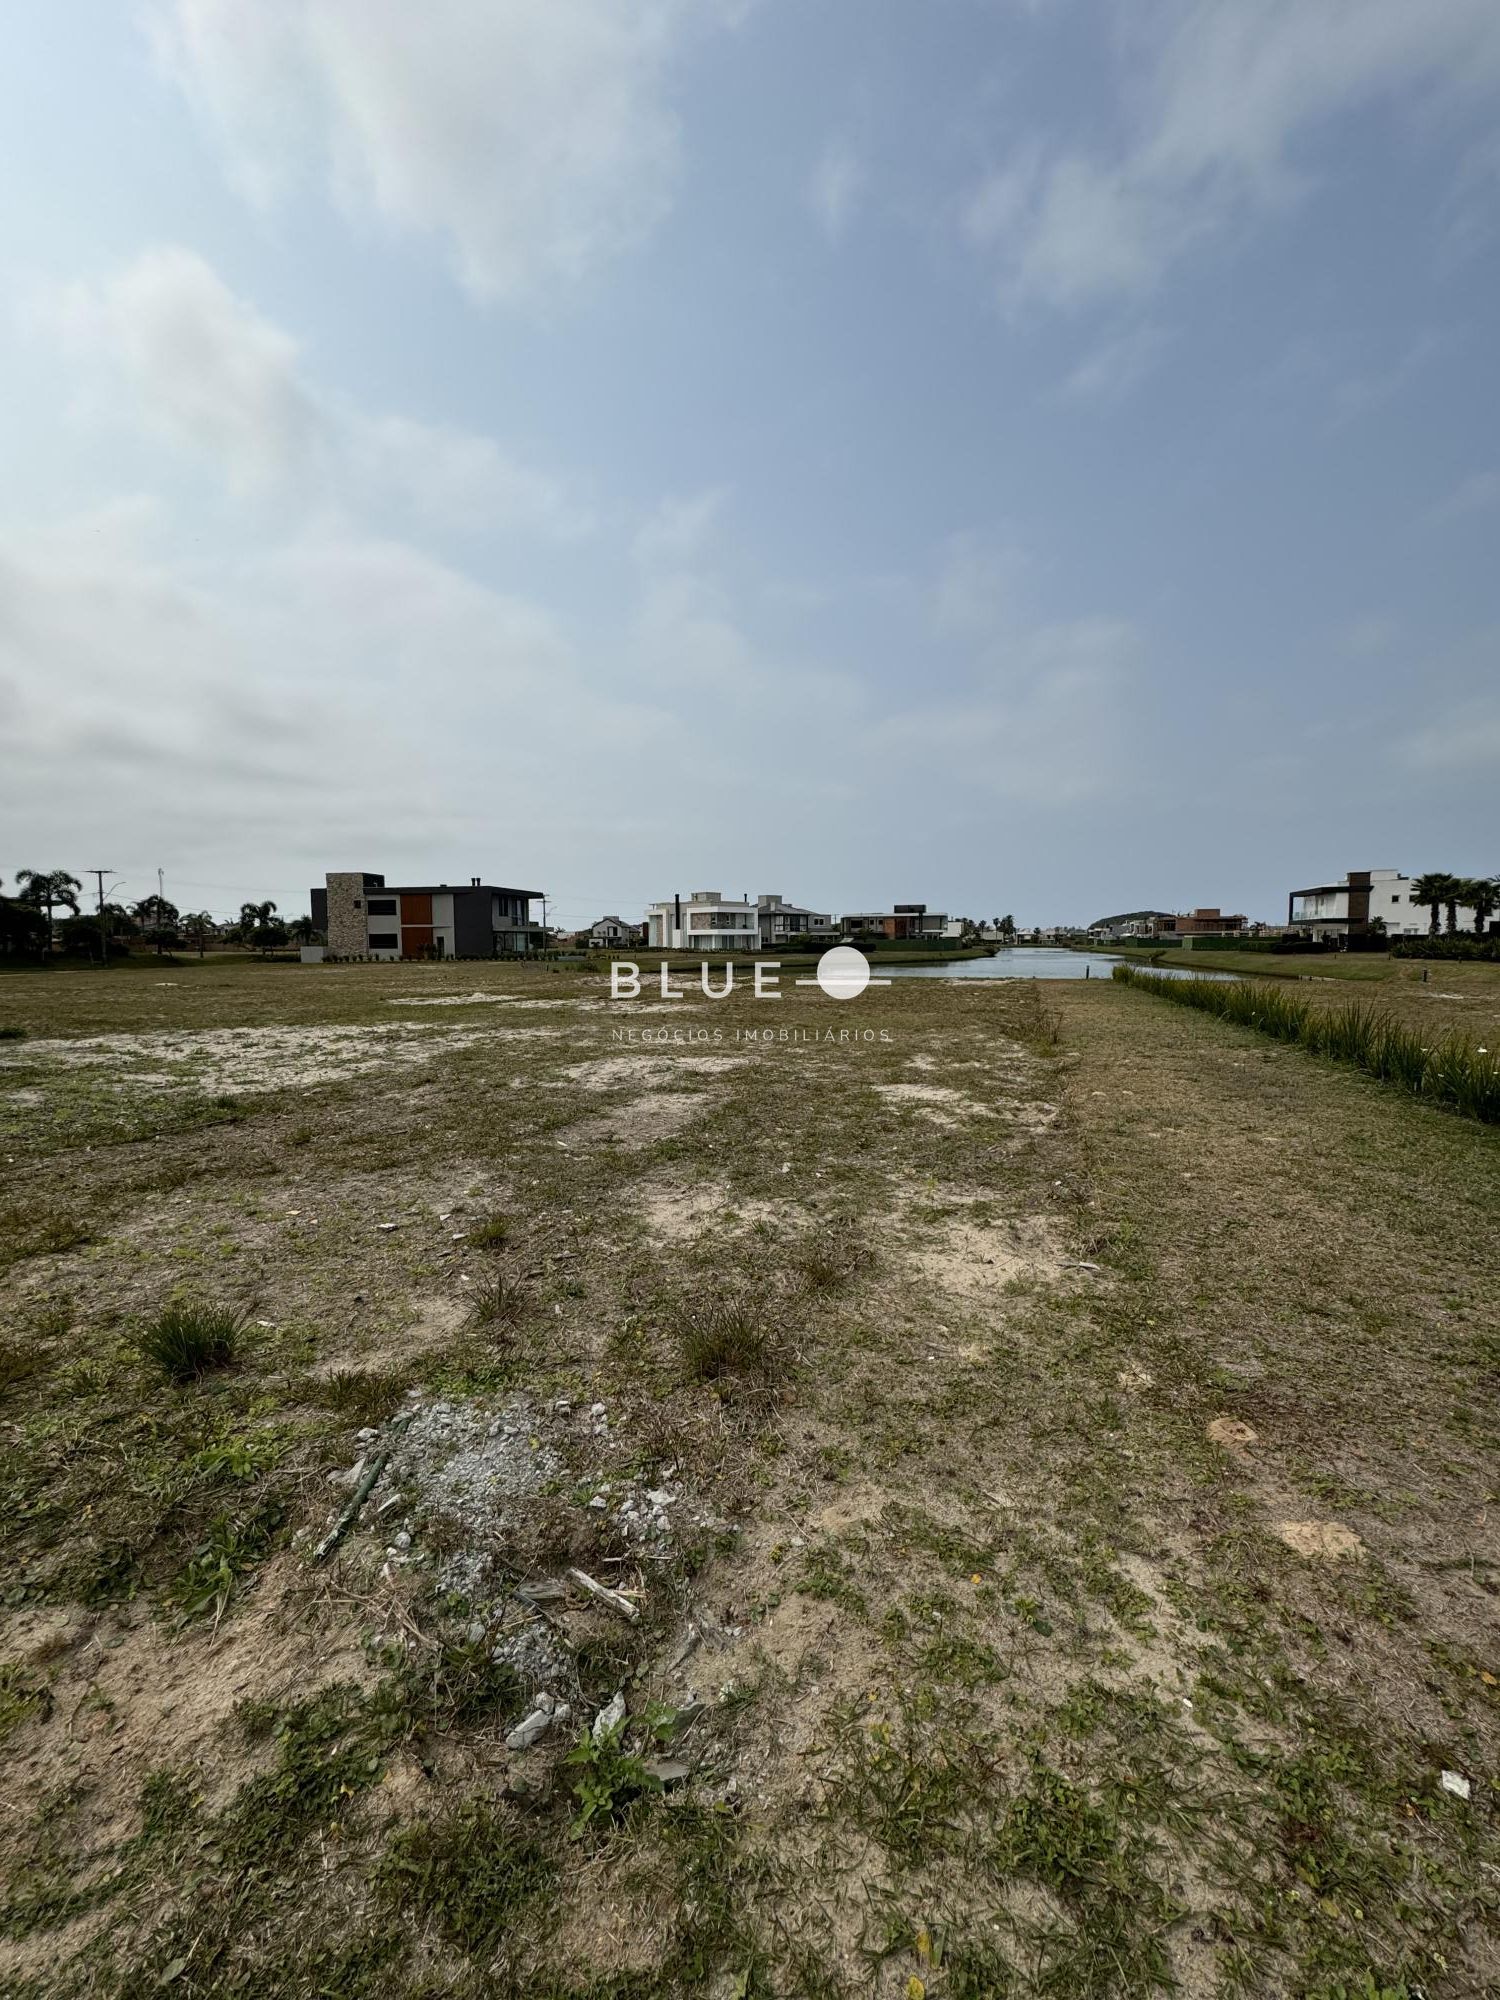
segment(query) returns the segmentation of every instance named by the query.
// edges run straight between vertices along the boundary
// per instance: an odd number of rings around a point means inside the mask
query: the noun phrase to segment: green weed
[[[238,1354],[247,1316],[234,1309],[176,1300],[159,1314],[138,1337],[137,1348],[144,1358],[155,1364],[168,1379],[183,1384],[232,1363]]]

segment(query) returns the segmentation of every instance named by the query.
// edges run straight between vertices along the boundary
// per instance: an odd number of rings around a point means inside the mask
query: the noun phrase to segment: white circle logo
[[[870,966],[864,954],[852,946],[841,945],[825,951],[819,960],[816,972],[816,981],[828,997],[841,1000],[854,999],[863,993],[870,980]]]

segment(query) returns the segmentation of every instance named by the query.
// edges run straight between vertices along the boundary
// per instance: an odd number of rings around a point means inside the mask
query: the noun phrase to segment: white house
[[[1350,872],[1338,880],[1289,893],[1287,925],[1323,939],[1366,934],[1378,918],[1387,936],[1396,937],[1426,936],[1431,923],[1426,907],[1412,902],[1413,879],[1392,868]]]
[[[708,952],[755,952],[759,941],[759,905],[748,900],[727,900],[716,890],[701,890],[686,896],[675,896],[647,907],[647,948],[666,950],[694,950]]]

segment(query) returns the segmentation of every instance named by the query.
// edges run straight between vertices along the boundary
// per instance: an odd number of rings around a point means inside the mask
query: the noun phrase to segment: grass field
[[[790,986],[783,1001],[608,1004],[597,974],[528,966],[310,967],[207,962],[133,973],[19,973],[1,982],[0,1112],[4,1511],[0,1990],[8,1995],[717,1996],[1287,1995],[1339,2000],[1488,1995],[1500,1987],[1496,1474],[1499,1136],[1251,1033],[1111,984],[904,981],[845,1005]],[[1496,988],[1456,964],[1435,972],[1445,1003],[1392,983],[1402,1005],[1491,1018]],[[326,1562],[313,1557],[364,1482],[374,1488]]]

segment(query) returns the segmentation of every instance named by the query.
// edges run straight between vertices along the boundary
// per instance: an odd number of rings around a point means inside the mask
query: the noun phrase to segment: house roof
[[[390,895],[413,894],[497,894],[529,900],[539,900],[544,891],[481,883],[444,883],[423,885],[401,885],[383,884],[372,893]]]

